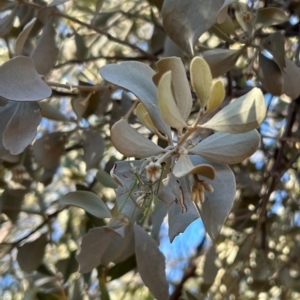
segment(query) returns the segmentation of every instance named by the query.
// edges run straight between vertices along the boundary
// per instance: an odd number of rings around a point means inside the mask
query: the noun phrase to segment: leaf
[[[273,56],[273,59],[275,62],[279,67],[281,71],[284,71],[285,67],[285,51],[284,47],[285,43],[285,40],[283,36],[280,32],[281,31],[276,31],[275,33],[271,34],[266,38],[262,41],[262,46],[269,51],[270,51]]]
[[[152,156],[164,152],[164,149],[158,146],[151,141],[147,139],[130,126],[125,120],[121,119],[121,120],[114,124],[111,130],[111,139],[113,144],[119,152],[128,157],[132,157],[141,158]]]
[[[220,133],[216,133],[206,138],[193,148],[189,149],[189,153],[198,155],[210,161],[223,164],[234,164],[238,163],[251,156],[257,149],[259,145],[260,141],[260,136],[256,130],[253,130],[246,133],[240,134]]]
[[[237,61],[242,52],[242,49],[238,50],[224,49],[212,49],[214,50],[210,50],[203,52],[203,57],[209,65],[213,78],[215,78],[221,76],[234,68]]]
[[[225,97],[226,94],[223,82],[220,80],[216,80],[218,81],[213,82],[213,84],[211,87],[209,98],[207,102],[207,108],[206,112],[211,112],[218,108],[223,101]]]
[[[135,245],[136,259],[139,273],[144,283],[149,289],[150,291],[157,300],[165,300],[169,298],[168,289],[168,284],[166,280],[165,269],[165,258],[161,252],[159,251],[157,243],[149,236],[147,232],[138,225],[134,224]]]
[[[240,2],[236,3],[235,12],[235,16],[242,29],[247,33],[248,33],[248,37],[251,37],[253,34],[254,30],[254,26],[255,18],[253,13],[249,6],[245,3]]]
[[[59,51],[56,45],[55,38],[56,33],[54,29],[51,20],[44,26],[43,32],[38,41],[36,46],[31,55],[31,57],[34,62],[35,67],[38,73],[42,75],[46,75],[51,71],[55,64],[58,56]]]
[[[266,57],[261,53],[259,53],[259,66],[257,72],[257,76],[258,78],[261,82],[266,91],[274,95],[281,95],[283,92],[283,76],[281,71],[277,63],[276,63],[272,60]]]
[[[35,24],[35,23],[37,19],[35,18],[33,18],[30,22],[25,25],[23,30],[19,35],[16,40],[15,47],[15,52],[16,56],[20,55],[22,54],[23,48],[32,29]]]
[[[202,165],[194,166],[190,160],[188,155],[186,154],[181,154],[178,160],[173,169],[173,173],[178,179],[178,177],[182,177],[188,174],[198,174],[206,177],[212,179],[214,179],[215,175],[215,170],[209,165]]]
[[[56,132],[48,134],[35,141],[33,145],[33,151],[35,158],[41,165],[47,169],[57,168],[56,167],[59,162],[60,156],[64,154],[65,150],[64,147],[66,140],[65,133],[61,132]]]
[[[13,26],[15,15],[16,17],[18,5],[16,5],[13,10],[12,10],[10,14],[6,15],[0,19],[0,38],[3,38],[7,36],[10,32]]]
[[[256,14],[255,26],[256,30],[262,27],[272,26],[275,25],[280,24],[287,21],[288,19],[284,11],[276,7],[268,7],[264,8],[261,8],[257,9]]]
[[[40,100],[46,98],[50,96],[52,91],[50,87],[42,80],[36,71],[33,62],[31,58],[19,56],[4,63],[0,68],[0,96],[6,99],[16,101],[35,101]]]
[[[153,76],[153,80],[157,86],[161,79],[166,72],[171,71],[172,76],[171,77],[171,89],[176,105],[183,120],[187,120],[191,112],[192,104],[192,100],[191,93],[188,80],[187,79],[185,68],[183,64],[181,59],[177,57],[171,57],[165,58],[159,60],[156,64],[158,72]]]
[[[155,132],[157,130],[154,125],[148,112],[145,107],[142,103],[139,103],[136,108],[136,115],[142,125],[143,125],[151,131]]]
[[[77,257],[80,267],[80,273],[86,273],[90,272],[101,263],[102,257],[109,245],[113,242],[115,238],[119,236],[118,234],[111,230],[104,227],[97,227],[89,230],[89,231],[83,238],[81,246],[81,251]]]
[[[62,122],[66,121],[70,121],[70,119],[66,114],[62,113],[59,109],[54,106],[53,106],[47,102],[43,102],[45,101],[38,103],[41,109],[41,114],[42,116],[51,120],[58,121],[62,121]]]
[[[37,269],[37,268],[40,264],[43,258],[45,250],[45,248],[48,242],[48,234],[46,233],[44,234],[43,234],[33,242],[28,242],[22,246],[18,248],[17,260],[21,269],[26,272],[30,273]]]
[[[97,180],[102,184],[107,187],[109,187],[115,189],[118,187],[118,186],[108,173],[101,168],[100,168],[97,173],[96,176]]]
[[[71,0],[54,0],[46,6],[49,6],[47,7],[57,6],[65,3]]]
[[[110,211],[106,205],[100,197],[94,193],[86,191],[75,191],[73,192],[67,193],[67,194],[61,197],[59,201],[63,205],[73,205],[79,207],[83,209],[87,212],[98,218],[108,218],[112,217]]]
[[[161,116],[159,111],[156,97],[157,95],[157,89],[155,85],[152,80],[152,78],[155,73],[148,65],[138,62],[124,62],[120,64],[114,64],[106,65],[100,68],[100,73],[103,78],[108,81],[112,83],[122,87],[130,91],[138,97],[140,101],[144,104],[156,128],[169,137],[171,137],[171,133],[170,129],[163,120]]]
[[[209,65],[206,62],[203,58],[199,57],[194,57],[190,65],[190,71],[191,83],[192,87],[196,94],[200,103],[201,107],[205,107],[207,103],[209,97],[210,91],[212,84],[212,77]]]
[[[287,58],[285,58],[286,68],[284,73],[283,71],[283,81],[284,79],[283,91],[285,94],[293,99],[297,99],[299,97],[300,93],[300,86],[299,82],[300,70],[292,61]]]
[[[83,147],[84,155],[84,161],[86,164],[86,169],[89,170],[89,169],[97,167],[98,162],[103,155],[105,146],[104,144],[104,140],[99,132],[95,130],[89,130],[85,131],[85,139]]]
[[[32,142],[35,137],[37,132],[37,128],[40,123],[42,118],[40,113],[40,109],[37,103],[29,102],[18,102],[15,106],[15,110],[11,118],[7,124],[3,133],[3,137],[2,138],[4,147],[9,150],[11,154],[16,155],[22,153],[27,146]]]
[[[215,27],[227,36],[234,35],[232,36],[237,36],[236,32],[235,31],[235,27],[232,20],[230,16],[226,13],[224,21],[222,23],[218,23],[213,26]],[[235,41],[233,40],[232,40],[231,43]]]
[[[172,127],[178,130],[182,130],[182,128],[187,127],[187,125],[181,115],[172,94],[171,85],[171,71],[167,71],[161,78],[158,84],[158,90],[157,94],[159,110],[165,122]]]
[[[205,259],[203,269],[203,276],[204,282],[205,284],[210,286],[213,284],[217,274],[219,270],[219,268],[217,264],[218,257],[215,246],[212,244],[208,250],[205,256]]]
[[[55,265],[58,270],[63,274],[63,278],[64,282],[67,282],[71,274],[77,272],[78,270],[78,263],[76,259],[76,250],[71,252],[69,257],[64,259],[59,260]]]
[[[233,173],[227,165],[221,164],[212,163],[198,156],[190,156],[191,160],[194,165],[205,164],[210,164],[214,168],[216,172],[216,176],[214,180],[207,179],[204,177],[199,176],[199,179],[204,180],[213,187],[214,191],[212,192],[205,192],[205,200],[202,204],[200,208],[200,214],[206,230],[210,237],[214,240],[218,235],[221,229],[223,224],[229,213],[232,207],[234,201],[236,189],[235,178]]]
[[[223,4],[223,0],[213,0],[209,1],[201,0],[192,0],[188,1],[176,0],[165,0],[163,6],[162,11],[163,25],[167,34],[174,42],[178,46],[192,57],[194,53],[194,45],[202,33],[208,30],[216,21],[217,16]]]
[[[169,233],[169,237],[171,243],[174,239],[179,233],[183,233],[190,224],[194,221],[199,218],[199,214],[196,209],[196,208],[191,199],[190,187],[188,186],[186,178],[180,178],[179,181],[180,188],[179,189],[180,193],[180,197],[175,201],[168,207],[168,215]]]
[[[252,130],[256,128],[261,124],[264,119],[266,115],[266,106],[264,96],[259,88],[253,88],[252,90],[243,96],[238,98],[220,111],[215,115],[207,122],[199,126],[211,129],[222,132],[235,133],[244,133],[248,131]]]
[[[134,255],[133,255],[124,261],[115,265],[108,270],[108,274],[106,274],[110,277],[110,281],[112,281],[115,279],[119,278],[128,272],[134,269],[136,269],[137,265],[136,263],[136,259]]]

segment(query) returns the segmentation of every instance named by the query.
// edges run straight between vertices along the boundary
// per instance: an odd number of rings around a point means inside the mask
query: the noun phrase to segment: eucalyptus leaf
[[[17,260],[21,269],[26,272],[30,273],[37,269],[41,262],[43,258],[45,250],[45,248],[48,242],[48,234],[46,233],[41,235],[34,241],[25,243],[24,245],[18,248]]]
[[[161,77],[158,86],[158,104],[161,115],[165,122],[172,127],[178,130],[182,130],[182,128],[187,127],[187,125],[184,120],[179,111],[172,93],[171,84],[171,71],[168,71]]]
[[[136,108],[136,115],[140,122],[142,124],[150,130],[155,132],[156,129],[154,124],[153,123],[149,114],[145,107],[142,103],[139,103]]]
[[[104,254],[106,250],[109,246],[119,235],[113,231],[107,228],[103,227],[97,227],[89,230],[89,231],[83,238],[81,246],[81,251],[77,257],[80,267],[80,273],[87,273],[91,271],[101,263]]]
[[[157,89],[155,85],[152,80],[155,73],[149,66],[143,63],[137,62],[124,62],[120,64],[114,64],[106,65],[100,68],[100,73],[103,78],[108,81],[112,83],[122,87],[130,91],[136,95],[146,108],[155,126],[163,133],[170,137],[171,137],[171,133],[170,129],[163,120],[161,116],[159,111],[156,97],[157,95]]]
[[[68,193],[60,198],[60,203],[64,205],[72,205],[77,206],[83,209],[94,216],[100,218],[108,218],[112,217],[110,211],[106,205],[100,197],[94,193],[86,191],[76,191]]]
[[[102,184],[107,187],[114,188],[114,189],[118,187],[118,186],[108,173],[101,168],[100,168],[97,173],[96,176],[97,180]]]
[[[165,0],[162,9],[162,15],[164,28],[167,34],[175,43],[179,47],[191,56],[194,54],[194,45],[200,36],[202,34],[206,31],[216,22],[217,16],[223,4],[224,0],[213,0],[209,1],[201,0],[192,0],[188,1],[176,0]]]
[[[186,72],[184,66],[181,59],[177,57],[170,57],[168,58],[164,58],[158,61],[156,65],[157,65],[157,73],[153,76],[153,80],[157,86],[162,77],[166,72],[171,71],[172,76],[171,77],[171,88],[174,99],[180,114],[182,118],[186,121],[189,116],[191,112],[192,104],[192,99],[188,79],[187,81]]]
[[[10,32],[13,26],[14,20],[17,13],[17,10],[18,6],[16,5],[13,9],[10,14],[6,15],[1,17],[0,22],[0,38],[3,38],[7,36]]]
[[[132,157],[141,158],[152,156],[164,152],[164,149],[158,146],[151,141],[147,139],[130,126],[125,120],[121,119],[121,120],[114,124],[111,130],[111,139],[113,144],[119,152],[128,157]]]
[[[205,258],[203,269],[203,275],[204,283],[207,285],[211,286],[213,283],[216,277],[219,270],[219,266],[217,265],[218,259],[218,255],[217,255],[215,246],[212,244],[206,253]]]
[[[165,300],[169,298],[168,289],[168,284],[166,280],[165,267],[165,258],[163,254],[159,251],[157,244],[147,232],[138,225],[136,224],[134,225],[135,247],[136,257],[138,269],[144,284],[148,287],[150,291],[157,300]]]
[[[237,2],[235,8],[235,15],[238,22],[243,30],[247,33],[248,33],[248,36],[251,37],[254,31],[254,26],[255,18],[253,12],[247,4],[242,2]]]
[[[56,63],[59,51],[56,45],[55,37],[56,33],[53,27],[51,19],[44,27],[43,32],[38,41],[36,46],[31,55],[33,61],[36,69],[39,74],[44,75],[48,74],[52,69]]]
[[[251,156],[257,149],[259,145],[260,141],[260,136],[256,130],[253,130],[248,132],[240,134],[222,133],[219,132],[212,135],[202,141],[197,145],[189,150],[189,153],[198,155],[210,161],[218,163],[230,164],[234,164],[238,163]]]
[[[37,132],[37,128],[40,123],[42,118],[38,104],[33,102],[20,102],[15,105],[15,110],[11,118],[7,124],[3,133],[3,137],[2,138],[4,147],[12,154],[16,155],[22,153],[27,146],[33,141],[35,137]]]
[[[209,96],[212,83],[212,77],[209,65],[206,62],[203,58],[199,57],[194,57],[190,65],[190,71],[191,83],[192,87],[196,94],[200,103],[201,107],[205,107],[207,103]]]
[[[215,115],[207,122],[201,125],[201,127],[206,128],[212,129],[217,131],[231,133],[243,133],[252,130],[256,128],[261,124],[264,119],[266,115],[266,106],[264,96],[259,88],[253,88],[252,90],[243,96],[238,98],[220,111]]]
[[[214,180],[211,180],[201,176],[199,178],[209,184],[213,187],[213,192],[205,192],[205,200],[200,207],[200,215],[204,224],[206,230],[209,235],[212,239],[216,239],[221,229],[223,224],[229,213],[232,207],[234,200],[236,191],[236,187],[235,178],[233,173],[230,168],[226,165],[214,163],[208,161],[198,156],[190,156],[191,160],[194,165],[205,164],[210,164],[214,168],[216,172],[216,176]]]
[[[35,101],[40,100],[46,98],[50,96],[52,91],[50,87],[41,79],[36,70],[33,63],[32,59],[28,57],[18,56],[4,63],[0,68],[0,96],[6,99],[16,101]]]
[[[257,76],[258,78],[261,82],[266,91],[274,95],[281,95],[283,92],[283,83],[284,85],[283,75],[277,63],[276,63],[272,60],[264,56],[263,54],[259,53],[259,66],[257,72]]]
[[[89,170],[89,169],[97,167],[97,165],[101,157],[103,156],[104,152],[104,140],[99,132],[95,130],[87,130],[85,133],[85,138],[83,147],[84,155],[84,161],[86,164],[86,169]]]
[[[16,56],[17,55],[21,55],[23,50],[23,48],[32,29],[35,24],[36,20],[36,18],[33,18],[29,23],[25,25],[23,30],[19,35],[16,40],[15,49]]]
[[[214,49],[212,50],[208,50],[203,53],[203,57],[206,61],[209,64],[212,75],[214,78],[218,77],[229,71],[230,71],[234,68],[237,61],[242,52],[242,48],[241,50],[223,49]]]

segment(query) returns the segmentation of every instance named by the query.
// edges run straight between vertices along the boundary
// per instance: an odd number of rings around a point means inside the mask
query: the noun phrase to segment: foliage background
[[[116,160],[122,160],[123,156],[115,150],[110,141],[110,127],[122,117],[129,116],[129,121],[136,129],[140,126],[133,110],[136,100],[134,95],[104,81],[99,74],[99,68],[109,63],[135,60],[143,62],[154,68],[157,59],[170,56],[180,56],[188,69],[191,58],[209,49],[243,50],[236,59],[221,61],[214,69],[226,84],[226,104],[233,98],[243,95],[254,86],[260,87],[264,93],[268,109],[267,117],[259,129],[262,138],[259,150],[249,159],[231,166],[236,176],[237,188],[235,203],[214,246],[206,235],[201,221],[197,220],[170,244],[167,238],[167,222],[163,223],[160,233],[160,248],[166,256],[166,270],[171,299],[239,299],[300,299],[299,279],[300,252],[299,209],[300,199],[299,172],[300,126],[299,69],[295,67],[291,76],[279,68],[282,54],[299,67],[299,19],[300,7],[298,1],[248,1],[250,12],[256,14],[259,7],[277,7],[285,13],[285,21],[279,13],[277,22],[265,23],[253,32],[248,31],[247,23],[239,23],[238,6],[233,2],[228,10],[236,35],[232,34],[231,27],[211,27],[200,14],[196,26],[190,37],[178,18],[179,31],[167,22],[167,8],[161,16],[162,1],[129,0],[119,1],[55,1],[51,4],[40,1],[0,1],[0,56],[1,64],[20,54],[35,58],[35,68],[52,90],[52,94],[37,102],[41,109],[42,119],[34,142],[18,154],[9,154],[1,148],[1,187],[0,270],[1,275],[0,294],[6,299],[154,299],[137,272],[134,256],[115,266],[99,267],[86,274],[79,273],[76,258],[82,237],[91,228],[105,225],[108,220],[95,217],[79,208],[60,205],[59,199],[68,192],[76,190],[92,191],[98,194],[111,210],[115,202],[114,184],[108,174]],[[23,141],[24,133],[21,129],[28,128],[40,118],[32,116],[37,107],[30,107],[29,112],[8,104],[1,93],[0,124],[2,135],[8,121],[5,116],[14,114],[21,120],[32,120],[30,124],[24,121],[11,130],[12,141]],[[16,47],[18,34],[36,17],[35,22],[21,52]],[[206,13],[205,1],[194,0],[190,6],[199,7]],[[195,42],[194,53],[190,53],[186,41],[192,36]],[[263,39],[279,32],[271,41],[270,47],[263,44]],[[258,57],[254,43],[265,46],[258,51],[266,57]],[[45,138],[50,147],[45,149],[38,143]],[[203,33],[199,40],[194,34],[199,26]],[[249,43],[245,42],[245,33],[254,35]],[[176,41],[184,51],[175,45],[167,35],[175,37]],[[284,89],[279,89],[281,77],[285,77]],[[273,58],[278,65],[268,64],[267,58]],[[18,74],[13,74],[11,83],[12,89]],[[22,97],[24,90],[19,89],[15,95]],[[194,100],[193,113],[200,108]],[[224,1],[210,1],[217,7]],[[172,4],[180,6],[176,0]],[[5,88],[0,82],[0,90]]]

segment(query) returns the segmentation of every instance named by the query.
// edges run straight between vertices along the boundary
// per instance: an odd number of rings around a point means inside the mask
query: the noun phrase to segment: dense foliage
[[[300,299],[300,68],[299,18],[300,6],[299,1],[175,0],[91,0],[16,1],[3,0],[0,4],[0,174],[0,279],[0,294],[3,299],[73,299],[156,299],[160,300],[243,299]],[[170,273],[174,267],[162,252],[162,241],[166,238],[173,244],[181,237],[182,248],[188,248],[193,239],[200,242],[186,257],[174,257],[178,261],[183,260],[179,279]],[[201,226],[194,226],[199,219],[206,233],[201,237]],[[192,225],[194,233],[189,238],[186,232]]]

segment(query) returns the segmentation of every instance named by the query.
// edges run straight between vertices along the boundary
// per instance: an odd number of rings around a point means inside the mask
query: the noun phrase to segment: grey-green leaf
[[[39,102],[39,105],[41,109],[41,114],[42,116],[51,120],[60,121],[70,121],[70,118],[56,107],[52,105],[47,102],[43,101],[44,102]]]
[[[209,1],[203,0],[191,0],[187,1],[177,0],[165,0],[162,9],[162,15],[164,28],[167,34],[174,42],[174,43],[191,56],[194,54],[194,46],[200,35],[209,29],[216,21],[217,16],[223,4],[224,0],[213,0]]]
[[[51,20],[44,26],[43,32],[38,41],[36,46],[31,55],[32,60],[33,59],[36,69],[39,74],[44,75],[48,74],[55,64],[58,56],[59,51],[56,45],[55,37],[56,33],[54,29]]]
[[[253,130],[246,133],[240,134],[221,133],[219,132],[212,135],[202,141],[197,145],[189,150],[189,153],[198,155],[210,161],[223,164],[234,164],[238,163],[251,156],[257,149],[259,145],[260,141],[260,136],[256,130]]]
[[[157,243],[153,239],[144,229],[139,226],[140,225],[134,224],[135,248],[138,270],[144,283],[149,289],[150,291],[157,300],[165,300],[169,298],[168,289],[168,284],[166,280],[165,267],[165,258],[163,254],[159,251]]]
[[[209,286],[212,285],[219,270],[219,268],[217,264],[218,260],[218,258],[215,247],[212,243],[205,256],[205,259],[203,269],[203,275],[204,283]]]
[[[100,197],[94,193],[87,191],[76,191],[68,193],[59,199],[60,203],[64,205],[72,205],[77,206],[83,209],[87,212],[98,218],[108,218],[112,217],[110,211],[106,205]]]
[[[112,64],[106,65],[100,68],[100,73],[103,78],[108,81],[112,83],[128,90],[135,94],[144,105],[146,108],[153,122],[158,129],[163,133],[170,137],[171,137],[171,133],[170,128],[163,120],[160,114],[158,107],[157,98],[157,89],[155,85],[152,80],[152,78],[155,73],[149,66],[143,63],[133,61],[131,62],[124,62],[120,64]]]
[[[89,130],[85,132],[85,139],[83,147],[84,155],[84,161],[86,164],[86,169],[88,170],[92,168],[97,167],[97,164],[99,160],[103,155],[104,151],[104,140],[99,132],[95,130]]]
[[[274,95],[281,95],[283,92],[283,76],[281,71],[277,63],[276,63],[272,60],[264,56],[263,54],[259,53],[259,66],[257,72],[258,79],[260,80],[263,86],[266,90],[268,92]]]
[[[15,110],[11,118],[7,124],[2,137],[4,147],[12,154],[16,155],[22,153],[27,146],[32,142],[35,137],[37,132],[37,128],[40,123],[42,118],[38,104],[34,102],[18,102],[15,106]]]
[[[258,29],[262,27],[265,27],[279,24],[284,22],[288,19],[284,11],[276,7],[267,7],[265,8],[261,8],[257,9],[256,13],[255,28]]]
[[[37,268],[40,264],[43,258],[44,254],[45,248],[48,242],[47,233],[43,234],[33,242],[29,242],[18,248],[17,260],[22,270],[29,273],[32,272],[37,269]]]
[[[121,120],[114,124],[111,130],[111,139],[113,144],[119,152],[128,157],[132,157],[141,158],[152,156],[164,152],[164,149],[155,144],[151,141],[147,139],[130,126],[125,120],[121,119]]]
[[[119,235],[113,231],[107,228],[103,227],[97,227],[89,230],[89,231],[83,238],[81,246],[81,251],[77,257],[80,267],[80,273],[86,273],[91,271],[101,263],[102,257],[106,250],[109,246]]]
[[[221,76],[234,68],[237,61],[242,52],[242,48],[241,50],[223,49],[212,49],[214,50],[209,50],[204,52],[203,55],[204,59],[206,60],[210,67],[212,75],[215,78]]]
[[[214,191],[212,192],[205,192],[205,199],[204,203],[200,207],[200,214],[206,230],[209,235],[212,239],[216,239],[232,207],[234,200],[235,196],[236,188],[235,178],[233,173],[230,168],[226,165],[214,163],[209,162],[202,158],[198,156],[190,156],[191,159],[194,165],[202,164],[204,163],[211,164],[215,168],[216,172],[216,176],[214,180],[211,180],[204,177],[199,176],[199,179],[204,180],[213,187]]]
[[[4,63],[0,68],[0,96],[9,100],[18,101],[35,101],[40,100],[46,98],[50,96],[52,92],[51,88],[41,79],[34,66],[32,59],[28,57],[19,56]]]
[[[300,86],[299,82],[300,72],[300,68],[296,66],[296,64],[287,58],[285,58],[286,63],[286,67],[285,72],[283,72],[284,83],[283,90],[284,93],[293,99],[295,99],[299,97],[300,93]]]

